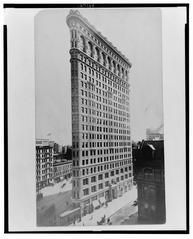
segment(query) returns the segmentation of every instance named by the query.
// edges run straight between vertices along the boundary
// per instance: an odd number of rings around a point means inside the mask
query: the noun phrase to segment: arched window
[[[116,65],[114,60],[112,66],[113,66],[112,70],[115,74],[116,72]]]
[[[81,34],[80,39],[80,48],[84,53],[86,50],[85,40],[83,36]]]
[[[91,42],[88,42],[88,55],[92,57],[93,57],[93,47]]]
[[[126,81],[128,81],[128,73],[126,69],[125,73]]]
[[[124,78],[125,76],[124,72],[124,68],[122,68],[122,73],[121,77]]]
[[[120,77],[120,67],[121,66],[117,65],[117,72]]]
[[[106,58],[104,53],[102,51],[102,63],[105,67],[106,63]]]
[[[108,68],[111,70],[111,60],[109,56],[107,59]]]
[[[96,60],[99,61],[100,61],[100,53],[98,48],[97,47],[95,48],[96,52]]]

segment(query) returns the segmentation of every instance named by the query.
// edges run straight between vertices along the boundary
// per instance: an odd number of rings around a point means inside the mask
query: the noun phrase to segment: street
[[[95,210],[90,214],[88,214],[82,218],[81,222],[76,222],[75,226],[76,225],[79,226],[88,225],[86,226],[93,225],[97,225],[97,222],[101,221],[101,218],[105,216],[107,218],[112,218],[116,225],[117,221],[123,220],[127,218],[128,216],[137,212],[137,207],[132,207],[133,202],[137,199],[137,189],[134,185],[133,188],[129,191],[124,194],[120,197],[108,203],[108,207],[103,206],[99,209]],[[123,210],[121,209],[124,208]]]
[[[120,225],[122,224],[127,225],[131,223],[129,223],[131,216],[131,215],[136,214],[138,210],[138,207],[137,206],[133,206],[132,203],[129,203],[123,207],[110,217],[110,219],[112,223],[112,225]]]

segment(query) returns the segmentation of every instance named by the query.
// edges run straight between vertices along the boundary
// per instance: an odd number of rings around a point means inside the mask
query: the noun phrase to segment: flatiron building
[[[95,205],[113,200],[113,199],[121,196],[132,188],[133,182],[133,167],[132,163],[130,129],[129,92],[129,72],[131,65],[128,59],[99,32],[76,10],[71,10],[66,20],[70,31],[71,49],[70,47],[71,79],[72,120],[72,197],[75,202],[80,203],[82,209],[87,212]]]

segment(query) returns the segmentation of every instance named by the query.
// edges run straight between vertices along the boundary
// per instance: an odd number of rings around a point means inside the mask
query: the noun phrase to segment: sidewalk
[[[113,201],[108,203],[108,207],[103,206],[102,208],[98,209],[97,208],[94,212],[83,217],[82,218],[81,222],[76,222],[75,225],[80,226],[86,226],[93,225],[97,225],[97,221],[100,221],[102,216],[106,215],[106,218],[113,216],[117,211],[127,204],[132,202],[137,199],[137,189],[134,185],[132,189],[132,190],[124,194],[123,195],[123,196],[113,200]]]

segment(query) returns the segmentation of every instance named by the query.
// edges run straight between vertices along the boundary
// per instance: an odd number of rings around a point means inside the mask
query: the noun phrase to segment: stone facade
[[[69,179],[71,177],[72,173],[72,162],[70,161],[65,160],[65,161],[63,160],[59,160],[61,161],[55,161],[53,164],[53,179],[55,182],[59,182],[64,180],[65,179]]]
[[[101,202],[113,200],[132,188],[133,182],[133,170],[130,133],[129,91],[129,71],[131,64],[127,58],[115,47],[84,18],[76,11],[71,10],[67,18],[67,24],[70,30],[71,42],[71,47],[70,51],[71,59],[71,80],[72,102],[72,173],[73,177],[72,182],[73,186],[72,191],[72,196],[74,201],[81,204],[84,214],[93,209],[93,204],[96,205]]]

